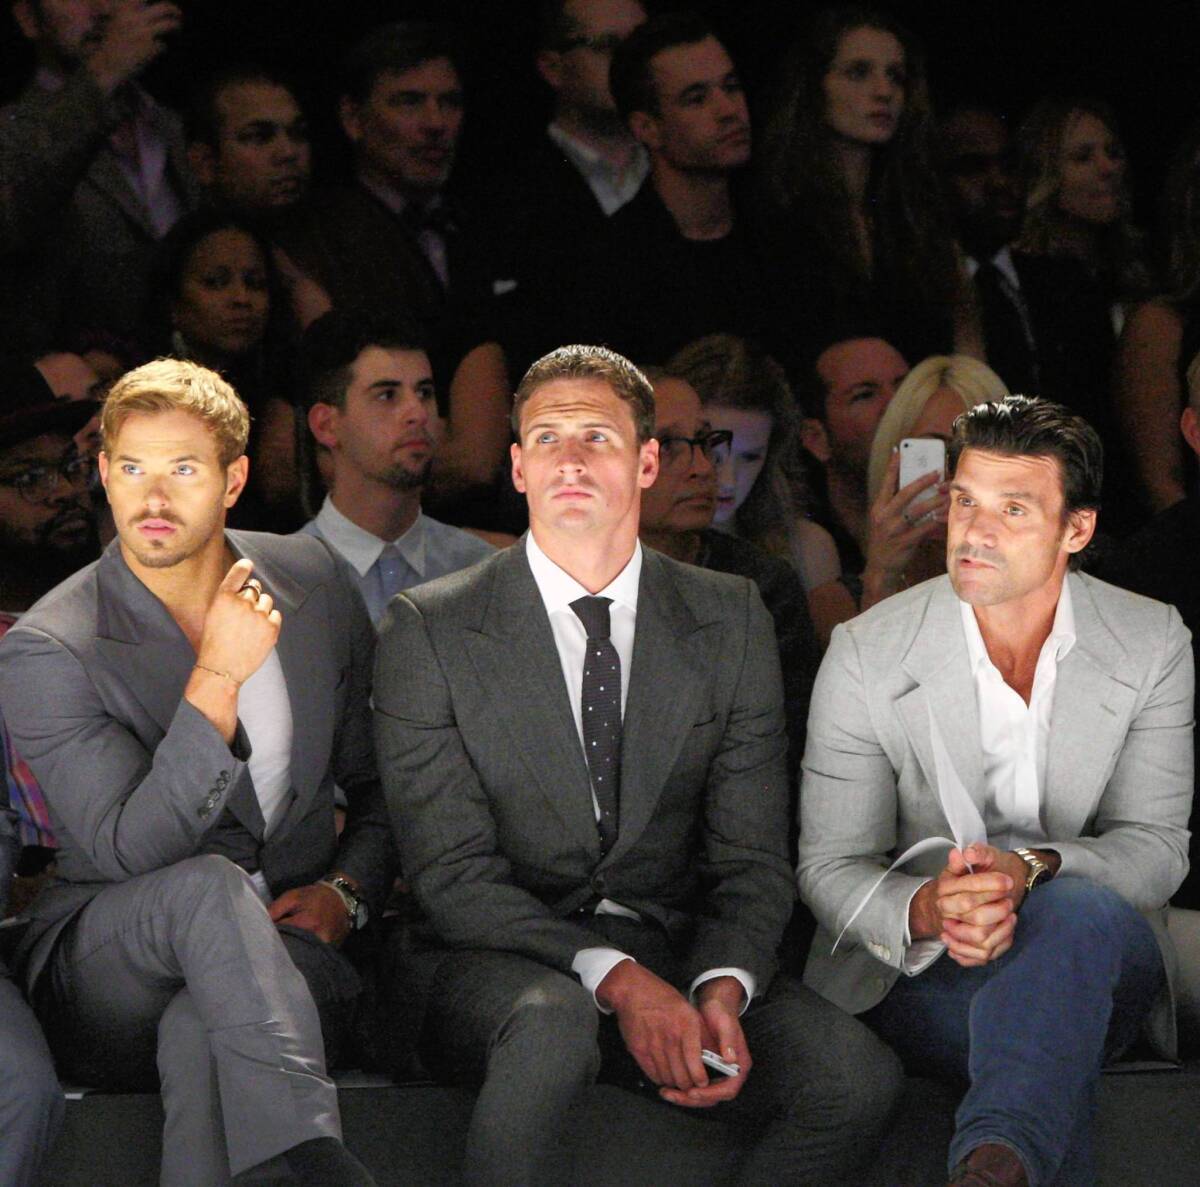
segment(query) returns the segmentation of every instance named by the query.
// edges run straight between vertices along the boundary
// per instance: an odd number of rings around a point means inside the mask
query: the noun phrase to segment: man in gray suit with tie
[[[863,1019],[894,1046],[912,1072],[946,1077],[966,1087],[950,1152],[951,1182],[967,1187],[1094,1183],[1090,1124],[1101,1064],[1127,1047],[1143,1023],[1168,1054],[1173,1040],[1169,992],[1175,957],[1165,927],[1165,905],[1186,873],[1192,777],[1193,666],[1187,631],[1175,610],[1071,571],[1095,531],[1102,472],[1101,441],[1087,422],[1051,402],[1017,396],[975,407],[957,419],[949,453],[948,574],[888,599],[835,631],[814,691],[801,793],[800,891],[821,924],[806,969],[806,983]]]
[[[653,394],[647,379],[625,359],[599,347],[563,347],[534,364],[517,389],[514,410],[513,478],[529,503],[531,531],[519,544],[474,567],[396,597],[383,621],[375,689],[379,761],[401,852],[401,866],[429,923],[422,950],[410,957],[424,1058],[439,1075],[482,1082],[467,1141],[465,1179],[470,1184],[539,1184],[566,1111],[602,1067],[648,1081],[673,1105],[716,1112],[759,1133],[741,1173],[744,1183],[830,1183],[848,1173],[882,1129],[899,1083],[893,1057],[867,1030],[776,970],[776,949],[793,904],[786,854],[786,739],[779,665],[770,619],[751,581],[686,566],[641,547],[637,538],[640,495],[658,473]],[[704,1048],[738,1067],[728,1078],[706,1071]]]
[[[42,786],[60,846],[56,880],[35,899],[18,957],[22,974],[64,1074],[94,1085],[123,1087],[160,1077],[165,1115],[163,1183],[210,1185],[276,1159],[298,1182],[315,1185],[371,1183],[370,1177],[342,1145],[335,1089],[327,1074],[321,1026],[353,998],[358,980],[338,946],[387,893],[391,842],[371,745],[368,697],[373,635],[359,596],[327,547],[317,541],[224,531],[225,516],[246,484],[248,413],[226,382],[197,364],[162,359],[125,375],[113,388],[103,410],[101,471],[119,536],[101,558],[57,587],[25,614],[0,643],[0,699],[14,742]],[[347,799],[347,822],[339,837],[334,822],[334,782]]]

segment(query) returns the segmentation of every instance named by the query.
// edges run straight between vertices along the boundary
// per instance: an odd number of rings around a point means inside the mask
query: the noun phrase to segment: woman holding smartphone
[[[946,571],[945,522],[949,500],[945,490],[945,448],[956,416],[979,403],[1001,399],[1010,394],[1001,378],[983,363],[964,355],[932,356],[916,366],[901,384],[877,428],[868,465],[868,497],[870,501],[870,528],[859,611],[899,591]],[[925,466],[902,470],[904,456],[929,454],[922,446],[935,441],[940,447],[940,469],[919,473]]]

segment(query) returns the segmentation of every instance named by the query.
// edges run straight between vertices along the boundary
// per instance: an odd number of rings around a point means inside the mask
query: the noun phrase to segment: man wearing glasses
[[[6,365],[0,372],[0,638],[16,619],[8,611],[22,611],[53,585],[96,556],[95,526],[86,489],[92,463],[75,452],[71,437],[92,415],[91,403],[59,401],[32,365]],[[63,1118],[63,1101],[48,1049],[34,1016],[8,977],[2,954],[8,946],[0,934],[0,1133],[0,1182],[19,1186],[38,1182],[37,1171]],[[34,845],[48,854],[53,843],[43,796],[27,767],[13,750],[0,715],[0,762],[8,795],[0,805],[0,919],[7,915],[9,889],[18,868],[21,845]],[[19,928],[7,933],[16,938]]]
[[[94,403],[59,400],[32,365],[6,365],[0,373],[0,611],[22,611],[45,592],[98,556],[95,516],[87,487],[94,468],[90,457],[79,455],[72,438],[93,416]]]
[[[683,379],[652,370],[656,411],[655,438],[660,444],[660,464],[657,479],[643,494],[639,536],[644,544],[682,561],[712,570],[752,578],[774,622],[783,674],[791,772],[798,772],[812,686],[820,659],[815,634],[800,580],[787,561],[771,555],[747,541],[712,527],[716,507],[718,470],[730,454],[732,432],[712,429],[695,389]]]
[[[651,384],[629,361],[601,347],[571,346],[556,350],[530,367],[514,398],[513,481],[528,501],[531,530],[522,542],[465,571],[399,594],[390,604],[381,632],[374,689],[378,757],[407,879],[429,923],[420,945],[401,965],[414,994],[399,1007],[418,1018],[422,1058],[440,1077],[482,1085],[468,1135],[463,1181],[474,1186],[573,1181],[551,1155],[568,1110],[600,1073],[686,1109],[708,1110],[754,1134],[738,1183],[843,1183],[881,1130],[898,1084],[895,1060],[846,1015],[828,1009],[777,970],[777,947],[793,906],[787,869],[788,788],[782,690],[771,621],[752,583],[679,563],[639,544],[640,501],[660,470]],[[704,1048],[735,1067],[724,1077],[702,1061]]]

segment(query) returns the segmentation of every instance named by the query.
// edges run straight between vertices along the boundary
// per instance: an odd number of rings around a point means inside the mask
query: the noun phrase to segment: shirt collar
[[[384,547],[389,543],[360,527],[343,514],[333,503],[331,497],[327,495],[316,518],[316,523],[322,534],[361,576],[365,575],[377,561]],[[408,530],[390,543],[396,547],[405,561],[422,578],[426,569],[425,519],[419,510],[417,517]]]
[[[989,261],[1004,277],[1014,290],[1020,291],[1021,287],[1020,281],[1011,252],[1011,246],[1006,244],[995,253]],[[981,266],[980,260],[968,254],[965,258],[965,265],[969,276],[973,279]]]
[[[619,171],[611,162],[592,146],[574,136],[559,124],[552,121],[546,128],[548,137],[584,172],[601,173],[615,178]],[[639,175],[642,179],[649,170],[649,158],[644,148],[640,144],[635,147],[629,168],[621,175]]]
[[[549,558],[539,546],[531,530],[525,537],[526,556],[548,615],[560,610],[570,611],[570,603],[581,597],[592,596],[578,581]],[[636,615],[642,558],[641,541],[637,541],[630,559],[613,581],[596,595],[612,599],[614,604],[623,605]]]
[[[1063,581],[1052,627],[1040,654],[1045,655],[1049,651],[1053,653],[1056,662],[1060,662],[1069,652],[1076,642],[1075,623],[1069,578]],[[991,664],[973,608],[969,603],[960,600],[960,608],[969,660],[972,673],[978,672],[982,664]]]
[[[357,179],[360,185],[375,197],[389,210],[397,216],[402,216],[410,201],[397,189],[359,174]],[[443,196],[440,191],[433,194],[424,205],[431,210],[443,204]]]

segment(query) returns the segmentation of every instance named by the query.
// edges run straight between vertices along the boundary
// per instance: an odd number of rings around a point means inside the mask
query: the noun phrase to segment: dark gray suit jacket
[[[117,111],[83,70],[75,71],[56,92],[31,83],[16,102],[0,110],[0,320],[6,327],[5,350],[33,357],[64,342],[78,328],[102,328],[124,337],[145,333],[145,305],[150,271],[158,240],[143,201],[131,186],[106,140],[117,120]],[[158,106],[153,113],[168,148],[168,177],[185,210],[195,204],[199,193],[187,164],[181,121],[173,112]]]
[[[377,913],[390,886],[394,853],[372,747],[368,696],[375,635],[356,589],[328,547],[317,539],[229,531],[226,537],[236,555],[249,557],[284,618],[277,648],[294,715],[290,800],[268,840],[248,768],[249,744],[240,727],[231,749],[204,716],[182,697],[196,654],[163,605],[128,568],[117,544],[33,606],[0,642],[0,699],[16,747],[42,786],[61,847],[56,880],[30,906],[31,925],[19,951],[31,986],[63,925],[105,886],[205,853],[221,853],[249,871],[260,869],[274,894],[318,880],[336,866],[359,882]],[[334,783],[347,795],[347,824],[339,840],[334,827]]]
[[[376,672],[375,701],[379,762],[401,855],[401,865],[442,947],[515,952],[567,973],[579,948],[605,943],[569,915],[600,896],[627,905],[667,933],[688,981],[712,967],[744,967],[764,991],[775,970],[776,948],[794,902],[787,856],[786,745],[779,666],[771,621],[752,582],[683,565],[645,549],[624,724],[618,841],[601,860],[588,773],[547,615],[520,543],[472,568],[397,596],[383,619]]]

